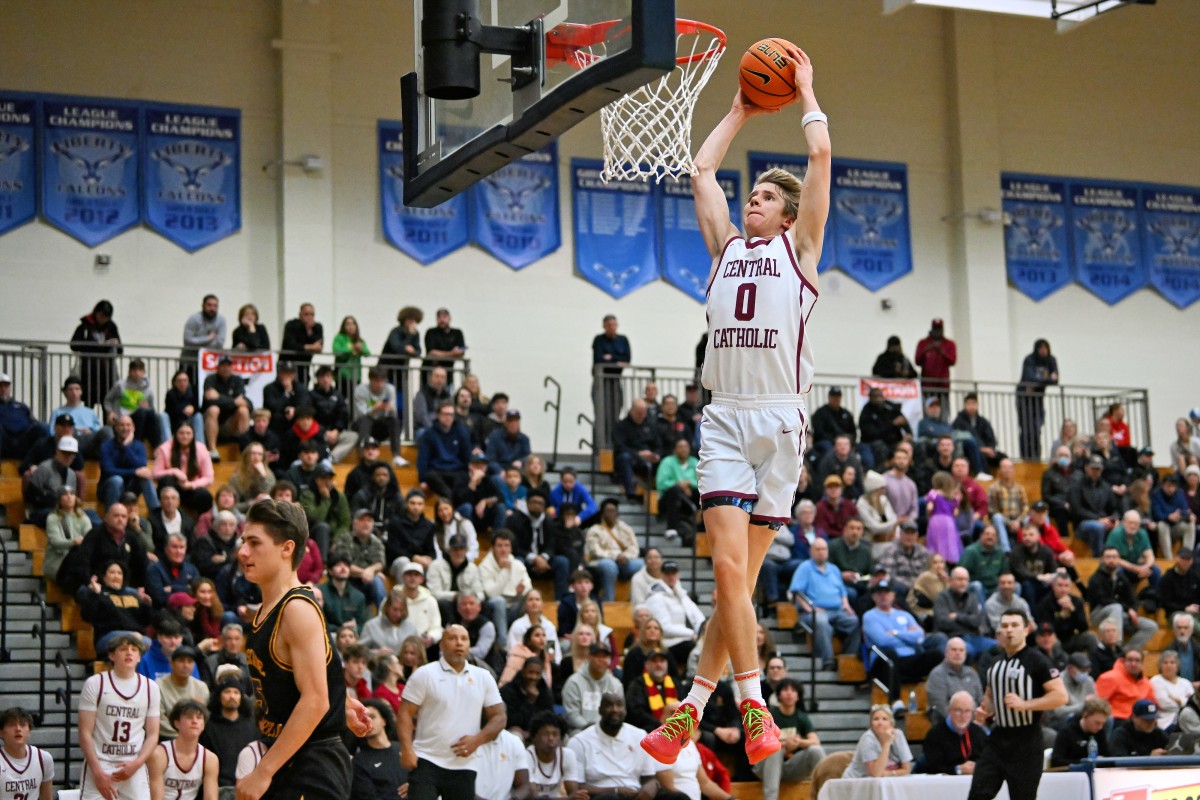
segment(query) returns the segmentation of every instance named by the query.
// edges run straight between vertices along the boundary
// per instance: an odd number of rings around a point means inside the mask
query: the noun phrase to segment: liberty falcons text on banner
[[[42,102],[43,123],[42,138],[42,214],[49,222],[91,248],[140,223],[138,138],[139,107],[131,103],[103,99],[47,97]]]
[[[382,230],[385,238],[394,246],[423,264],[430,264],[467,244],[469,238],[468,225],[468,194],[463,193],[433,208],[409,208],[403,204],[404,171],[402,145],[402,122],[378,120],[380,206]]]
[[[1073,235],[1073,255],[1076,281],[1107,303],[1114,304],[1147,285],[1148,277],[1143,261],[1139,225],[1139,189],[1136,185],[1118,182],[1071,180],[1068,190],[1068,213]]]
[[[1200,298],[1200,189],[1168,186],[1143,186],[1142,191],[1142,213],[1144,261],[1149,272],[1150,283],[1168,300],[1179,308],[1185,308]]]
[[[145,180],[143,197],[145,221],[149,227],[189,252],[193,252],[228,236],[240,229],[240,112],[233,109],[147,104],[143,108],[142,172]]]
[[[472,238],[477,245],[510,267],[520,269],[557,250],[561,244],[559,205],[557,146],[552,143],[537,152],[528,154],[482,180],[471,189],[471,206]]]
[[[1006,217],[1005,248],[1007,274],[1014,287],[1035,301],[1039,301],[1070,283],[1072,279],[1066,204],[1067,182],[1063,178],[1005,173],[1001,175],[1002,209]]]
[[[876,291],[912,271],[912,261],[907,190],[907,168],[904,164],[834,159],[832,166],[830,216],[836,216],[835,231],[837,267],[869,290]]]

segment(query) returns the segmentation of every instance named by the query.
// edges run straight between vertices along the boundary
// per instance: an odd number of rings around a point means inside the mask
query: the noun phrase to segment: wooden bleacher
[[[808,780],[802,782],[788,783],[781,783],[779,789],[779,800],[816,800],[812,796],[812,782]],[[763,800],[762,784],[758,782],[736,782],[731,784],[730,794],[740,800]]]

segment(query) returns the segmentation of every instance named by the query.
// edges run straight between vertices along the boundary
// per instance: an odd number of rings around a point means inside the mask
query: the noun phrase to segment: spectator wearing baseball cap
[[[193,700],[207,706],[210,695],[209,686],[193,675],[200,655],[195,648],[185,645],[176,648],[170,655],[171,672],[155,680],[160,690],[161,707],[160,739],[174,739],[177,732],[169,720],[169,712],[177,703],[187,700]]]
[[[0,458],[9,459],[23,459],[39,439],[51,435],[48,427],[37,420],[28,405],[14,398],[12,379],[7,373],[0,373]]]
[[[301,489],[299,503],[305,510],[311,535],[318,543],[323,557],[328,557],[332,543],[349,534],[351,526],[350,508],[348,500],[343,492],[338,490],[334,483],[334,470],[327,461],[321,460],[316,465],[311,485]]]
[[[336,633],[341,627],[351,627],[358,633],[368,620],[365,595],[350,583],[351,563],[350,559],[345,553],[333,551],[327,564],[328,579],[320,585],[324,600],[324,615],[330,633]]]
[[[1044,725],[1060,731],[1067,727],[1072,718],[1081,713],[1087,698],[1096,694],[1095,682],[1091,676],[1091,662],[1086,652],[1075,652],[1068,655],[1066,668],[1060,672],[1068,697],[1067,704],[1045,712]]]
[[[1113,487],[1102,478],[1104,459],[1098,456],[1092,456],[1085,462],[1083,473],[1073,481],[1069,497],[1069,503],[1076,534],[1087,542],[1094,557],[1100,557],[1106,536],[1119,524],[1121,509],[1120,498],[1113,491]]]
[[[19,467],[20,474],[25,477],[32,475],[33,471],[43,462],[53,457],[58,447],[59,440],[65,436],[72,436],[79,442],[75,427],[75,419],[69,412],[51,417],[52,425],[51,435],[40,438],[34,443],[21,461]],[[71,466],[77,471],[83,471],[82,447],[80,444]]]
[[[461,534],[455,534],[450,536],[440,558],[431,562],[425,576],[425,586],[438,602],[444,620],[454,619],[455,611],[460,594],[468,592],[474,595],[480,602],[484,602],[485,594],[483,582],[478,566],[470,559],[467,538]],[[500,600],[500,613],[506,613],[507,606]]]
[[[439,606],[436,599],[424,585],[424,569],[418,561],[411,561],[403,567],[401,575],[402,592],[406,600],[409,618],[424,641],[426,648],[435,651],[443,633],[443,628]]]
[[[529,437],[521,431],[521,411],[509,408],[505,413],[503,426],[491,432],[486,440],[485,453],[488,459],[490,472],[501,473],[508,467],[516,465],[519,469],[532,452]]]
[[[844,496],[844,484],[839,474],[829,474],[824,480],[824,494],[816,504],[816,513],[814,524],[818,532],[826,538],[831,539],[841,536],[847,519],[857,516],[857,508],[854,502]],[[830,455],[837,455],[839,451],[836,446]]]
[[[1168,735],[1158,725],[1159,708],[1153,699],[1142,699],[1134,702],[1130,718],[1114,728],[1109,744],[1110,754],[1115,757],[1128,756],[1154,756],[1167,755]]]
[[[354,512],[350,530],[339,535],[332,543],[333,553],[345,555],[351,561],[350,582],[363,593],[370,604],[379,607],[382,603],[387,590],[383,577],[385,554],[384,544],[374,532],[375,525],[374,512],[369,508],[360,508]]]
[[[54,443],[55,448],[51,456],[43,460],[33,468],[29,476],[26,491],[26,515],[36,526],[45,527],[47,518],[57,505],[59,489],[68,488],[78,497],[83,497],[85,480],[81,471],[83,462],[78,458],[79,444],[72,435],[64,435]]]
[[[599,721],[600,700],[606,694],[625,694],[621,683],[610,670],[611,648],[606,642],[598,641],[590,647],[587,667],[576,671],[567,678],[562,690],[562,702],[568,727],[573,734]]]

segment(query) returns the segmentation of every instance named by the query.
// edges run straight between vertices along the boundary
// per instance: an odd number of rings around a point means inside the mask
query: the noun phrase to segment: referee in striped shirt
[[[1038,648],[1026,646],[1027,636],[1031,631],[1030,619],[1023,610],[1009,610],[1001,615],[997,640],[1006,653],[987,670],[985,696],[976,714],[976,722],[991,725],[991,731],[973,774],[968,800],[993,800],[1007,781],[1010,800],[1035,800],[1043,769],[1043,749],[1040,722],[1042,713],[1066,704],[1068,695],[1058,671]]]

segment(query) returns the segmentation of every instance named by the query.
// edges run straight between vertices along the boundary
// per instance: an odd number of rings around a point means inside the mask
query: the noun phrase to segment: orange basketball
[[[753,104],[766,108],[777,108],[794,100],[796,92],[791,58],[784,47],[791,42],[777,38],[767,38],[759,41],[746,51],[741,59],[739,73],[741,90]]]

